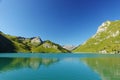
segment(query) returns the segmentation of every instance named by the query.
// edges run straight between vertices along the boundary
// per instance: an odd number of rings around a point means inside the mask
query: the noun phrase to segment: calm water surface
[[[112,55],[88,54],[24,54],[18,53],[20,54],[0,54],[0,80],[120,80],[120,55]]]

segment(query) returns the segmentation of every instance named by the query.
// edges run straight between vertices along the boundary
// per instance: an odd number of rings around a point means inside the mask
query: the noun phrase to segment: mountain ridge
[[[14,53],[12,52],[16,53],[19,52],[26,53],[30,53],[28,52],[33,53],[61,53],[70,52],[69,50],[65,49],[61,46],[60,45],[53,42],[49,40],[43,41],[42,40],[40,37],[38,37],[27,38],[23,37],[13,36],[6,34],[4,34],[4,33],[0,31],[0,53]]]

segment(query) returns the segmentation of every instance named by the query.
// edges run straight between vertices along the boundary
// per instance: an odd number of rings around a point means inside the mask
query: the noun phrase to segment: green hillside
[[[55,53],[54,52],[58,53],[63,52],[69,52],[69,51],[63,48],[59,45],[52,42],[48,40],[44,42],[42,43],[44,44],[42,44],[36,48],[37,47],[33,47],[32,50],[32,52],[36,52],[34,53],[40,52],[44,53],[47,52],[47,53],[51,52]]]
[[[0,33],[0,52],[15,52],[15,47],[12,41],[5,37]]]
[[[72,51],[74,52],[88,52],[103,53],[120,53],[120,21],[118,20],[116,21],[107,21],[102,24],[98,29],[95,35],[94,35],[84,43],[76,48],[76,49]]]
[[[8,35],[1,32],[0,33],[0,53],[11,53],[15,52],[14,53],[18,52],[29,53],[27,52],[36,53],[42,52],[45,53],[49,53],[53,52],[54,53],[58,53],[63,52],[61,53],[65,52],[69,52],[69,51],[61,47],[61,46],[50,41],[43,41],[38,37],[27,38],[14,36]]]

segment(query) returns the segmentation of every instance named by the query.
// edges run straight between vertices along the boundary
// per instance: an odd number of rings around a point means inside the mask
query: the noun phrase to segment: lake
[[[24,53],[13,54],[9,53],[3,54],[1,52],[0,57],[0,80],[120,80],[120,55],[108,54],[51,54],[44,54],[40,53],[36,54],[22,54]]]

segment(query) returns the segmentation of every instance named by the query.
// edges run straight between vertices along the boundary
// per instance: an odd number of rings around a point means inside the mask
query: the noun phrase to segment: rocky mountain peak
[[[40,37],[34,37],[32,38],[31,39],[31,44],[37,46],[41,44],[43,42]]]
[[[111,21],[107,21],[105,22],[104,22],[99,26],[97,31],[95,35],[92,36],[92,38],[94,38],[102,32],[105,32],[107,30],[111,23]]]
[[[107,22],[102,23],[99,27],[97,31],[97,33],[98,33],[106,31],[108,27],[111,23],[110,21],[105,21]]]

